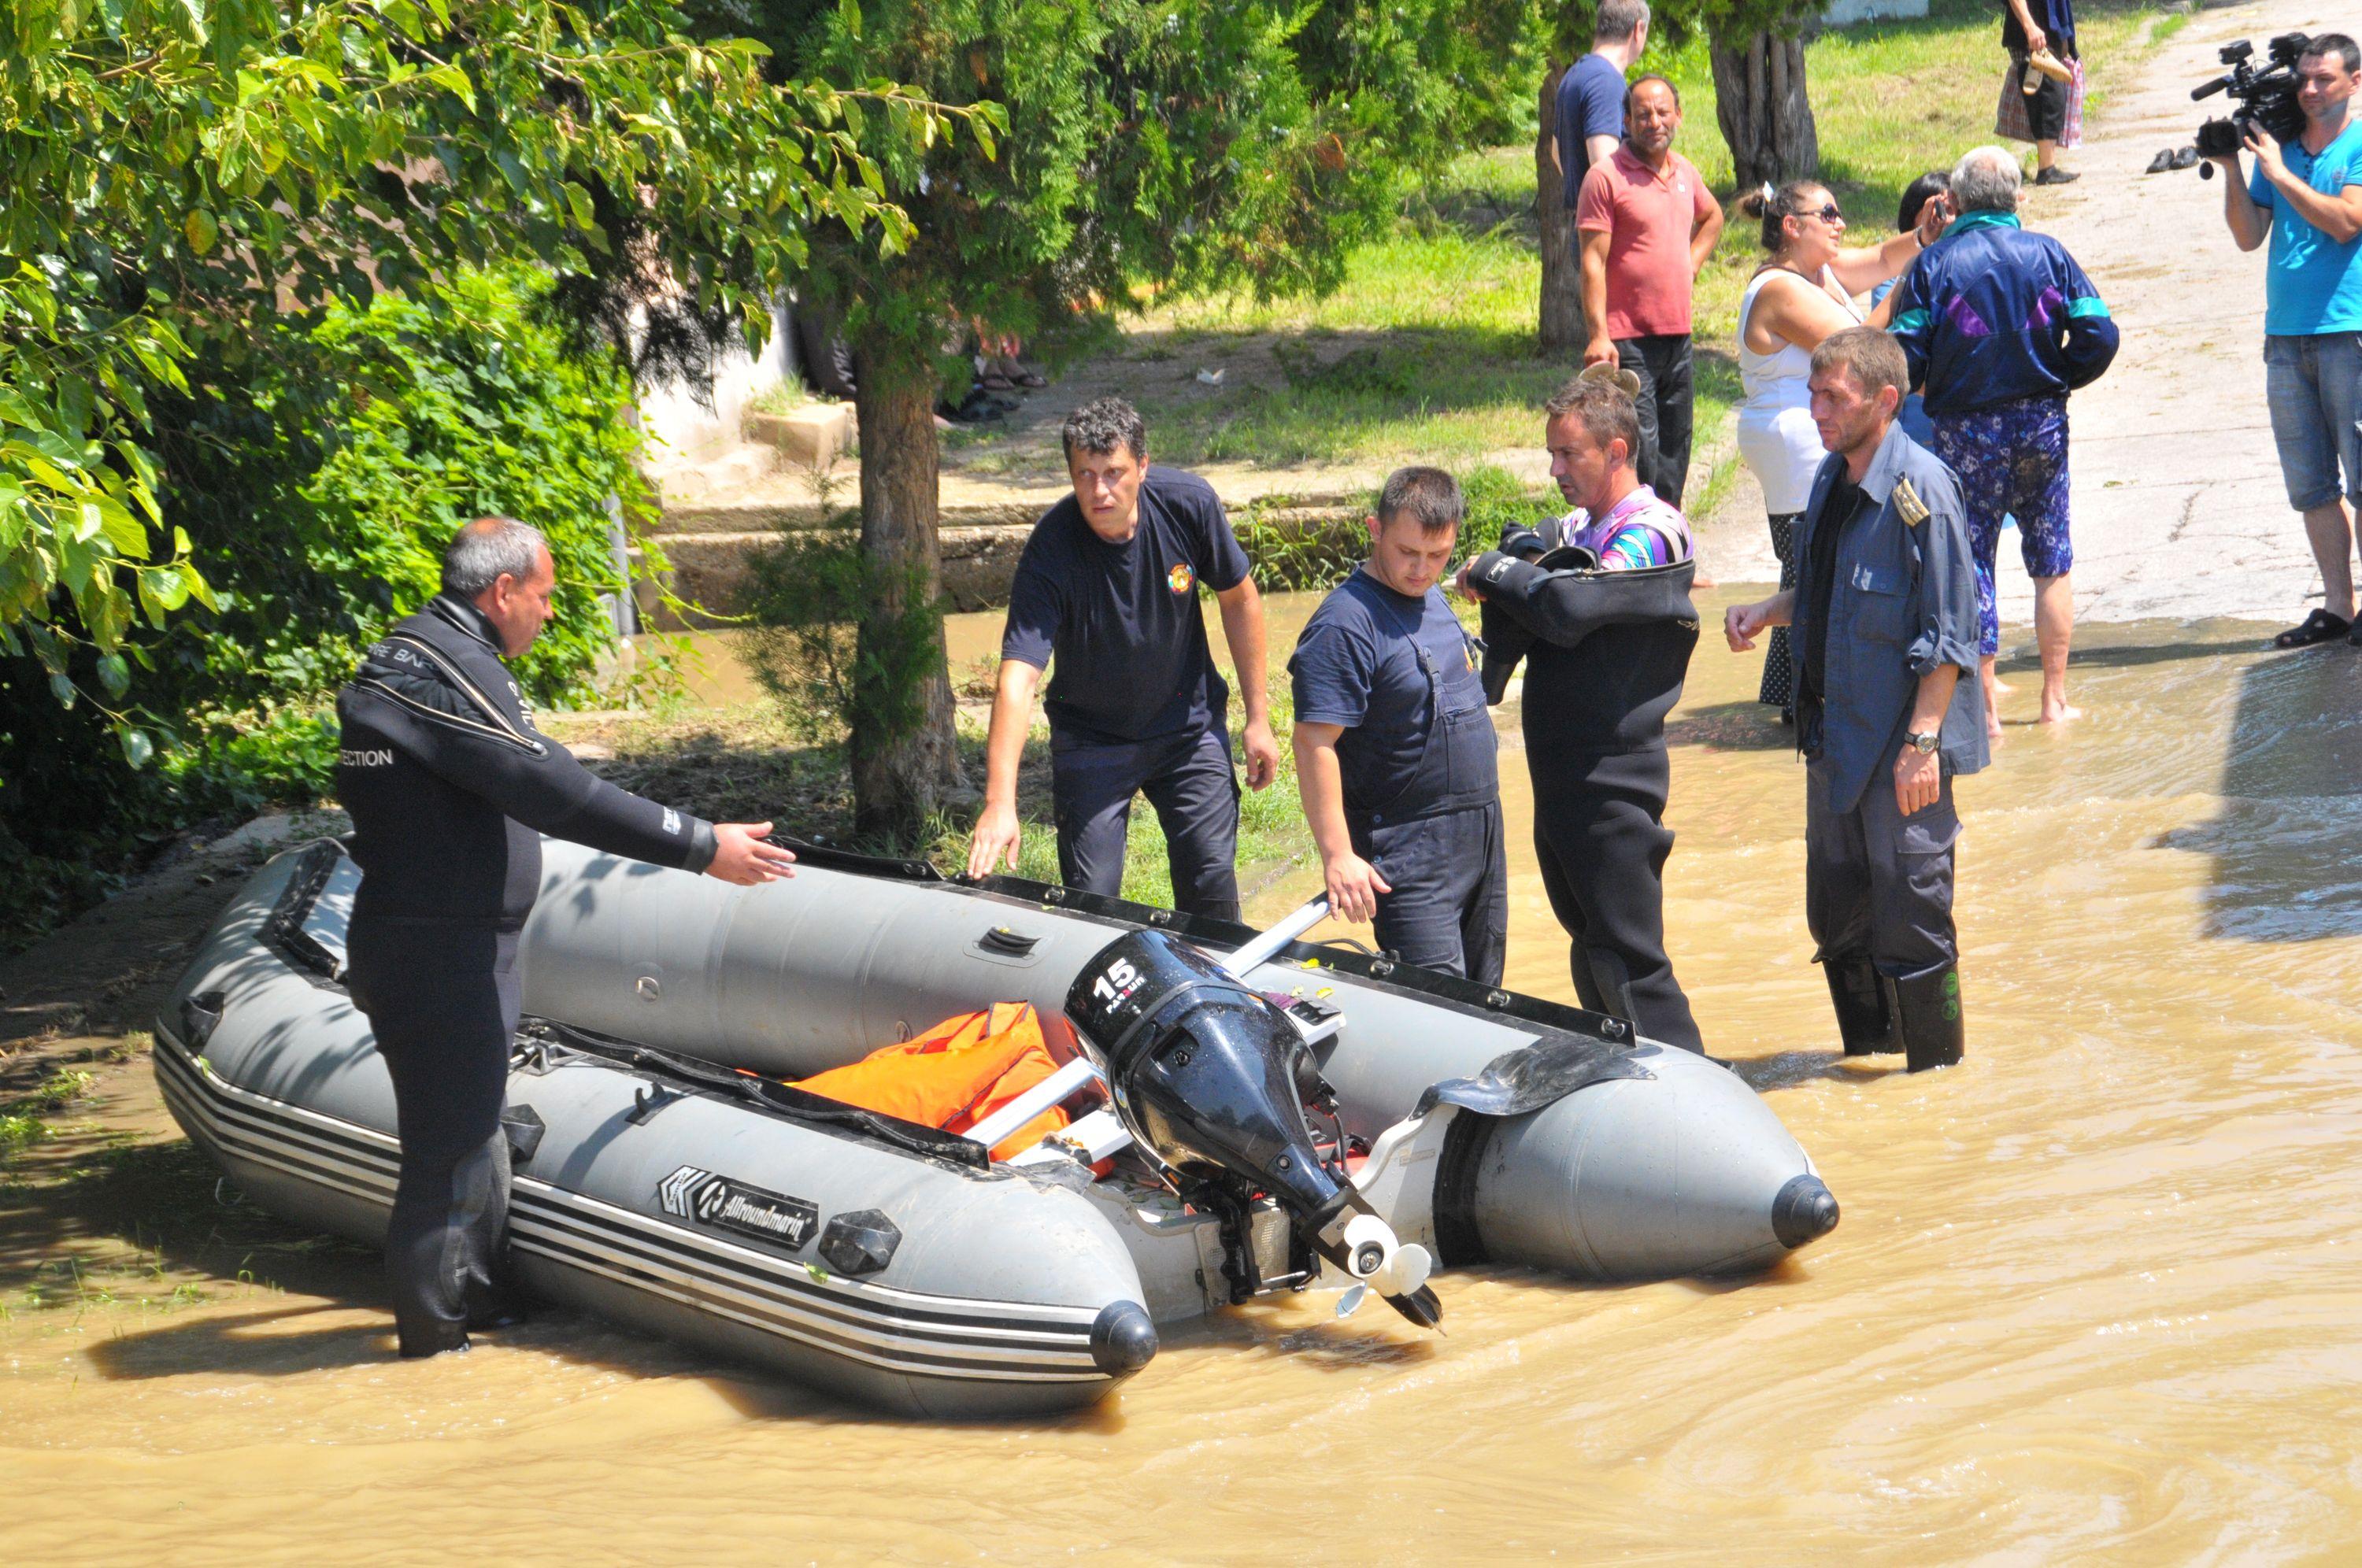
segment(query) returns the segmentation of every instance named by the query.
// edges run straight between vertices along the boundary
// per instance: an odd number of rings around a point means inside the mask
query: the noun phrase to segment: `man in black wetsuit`
[[[1671,779],[1662,722],[1680,696],[1698,628],[1690,590],[1695,569],[1686,520],[1639,480],[1633,459],[1641,441],[1630,392],[1616,382],[1578,378],[1544,405],[1552,473],[1573,510],[1541,532],[1517,528],[1462,572],[1460,587],[1484,600],[1486,642],[1525,650],[1529,667],[1521,709],[1533,792],[1537,856],[1553,911],[1569,933],[1572,976],[1582,1005],[1630,1021],[1642,1037],[1702,1053],[1702,1038],[1663,946],[1661,874],[1674,837],[1661,823]],[[1505,660],[1487,657],[1487,696],[1497,701],[1508,676]]]
[[[394,1091],[403,1158],[386,1247],[402,1353],[413,1357],[468,1348],[468,1331],[516,1320],[501,1279],[510,1163],[502,1120],[510,1047],[522,1003],[514,965],[520,931],[539,890],[541,834],[747,886],[791,874],[792,854],[763,842],[770,824],[712,824],[625,792],[585,771],[563,747],[538,733],[501,658],[521,657],[550,617],[555,564],[539,531],[507,518],[482,518],[459,530],[444,557],[441,594],[373,646],[339,697],[338,795],[353,821],[352,856],[364,875],[348,927],[347,976],[355,1001],[369,1016]]]

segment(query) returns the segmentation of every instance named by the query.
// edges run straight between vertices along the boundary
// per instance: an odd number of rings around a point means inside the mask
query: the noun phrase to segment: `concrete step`
[[[857,447],[857,424],[853,404],[815,403],[779,413],[749,413],[743,421],[743,431],[748,440],[775,448],[786,461],[801,467],[827,470]]]

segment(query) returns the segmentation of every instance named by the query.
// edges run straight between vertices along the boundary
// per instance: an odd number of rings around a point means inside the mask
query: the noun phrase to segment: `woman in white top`
[[[1825,452],[1808,409],[1811,351],[1828,335],[1863,321],[1851,297],[1899,274],[1948,221],[1942,203],[1930,201],[1917,227],[1873,247],[1843,248],[1846,223],[1831,192],[1817,182],[1795,182],[1775,191],[1769,184],[1739,200],[1739,212],[1761,221],[1760,240],[1770,256],[1746,288],[1739,314],[1739,363],[1746,397],[1738,418],[1738,452],[1763,489],[1783,589],[1795,585],[1793,536]],[[1790,646],[1784,627],[1770,640],[1760,699],[1782,708],[1783,722],[1792,712]]]

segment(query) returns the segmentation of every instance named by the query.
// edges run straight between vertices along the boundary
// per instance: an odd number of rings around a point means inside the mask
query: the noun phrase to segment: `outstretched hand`
[[[766,842],[772,830],[772,823],[768,822],[755,824],[734,823],[716,824],[713,830],[717,843],[714,856],[705,873],[733,885],[754,886],[793,876],[794,855],[784,848]]]

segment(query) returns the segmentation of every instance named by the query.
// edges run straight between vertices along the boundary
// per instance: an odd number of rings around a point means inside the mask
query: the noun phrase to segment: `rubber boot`
[[[1909,1072],[1957,1065],[1964,1056],[1964,1020],[1956,965],[1947,961],[1902,977],[1883,977],[1899,1027]]]
[[[1903,1051],[1904,1046],[1897,1035],[1885,986],[1871,960],[1858,954],[1826,957],[1821,962],[1838,1021],[1845,1056]]]

